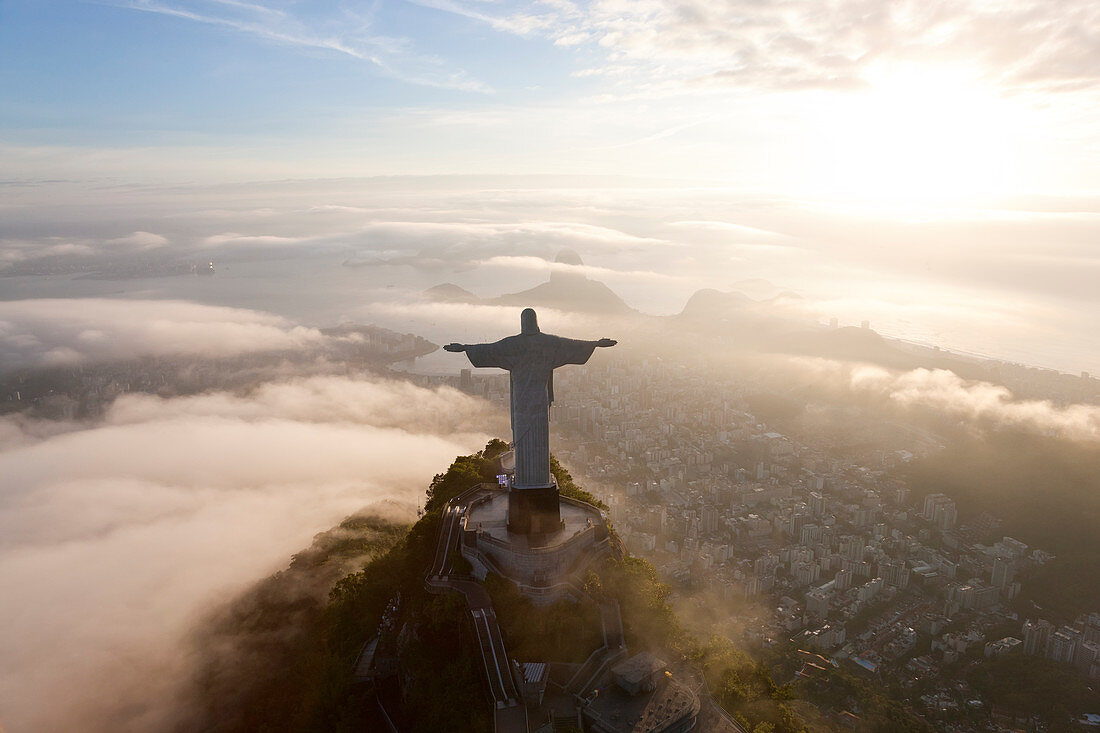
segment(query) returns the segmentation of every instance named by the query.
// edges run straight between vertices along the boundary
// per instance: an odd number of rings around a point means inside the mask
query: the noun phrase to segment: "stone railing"
[[[507,489],[501,489],[498,484],[482,483],[474,486],[470,491],[464,493],[464,495],[475,490],[486,490],[486,494],[477,498],[470,502],[466,509],[467,516],[469,511],[475,507],[488,501],[494,498],[494,494],[503,491]]]
[[[486,532],[482,532],[478,538],[479,543],[483,542],[491,546],[495,546],[512,554],[518,555],[539,556],[561,553],[585,540],[589,534],[595,535],[598,526],[594,524],[579,530],[570,537],[562,542],[549,547],[519,548],[508,542],[494,537]],[[593,545],[600,544],[593,541]]]

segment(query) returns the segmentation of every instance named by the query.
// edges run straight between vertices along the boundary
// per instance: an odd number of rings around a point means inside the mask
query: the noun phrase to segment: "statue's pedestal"
[[[515,534],[534,536],[543,536],[557,533],[562,527],[559,492],[556,483],[549,486],[538,488],[514,488],[508,492],[508,532]]]
[[[591,563],[609,552],[607,523],[598,509],[586,503],[559,497],[556,485],[539,489],[487,490],[472,500],[463,519],[462,555],[472,563],[476,577],[483,579],[488,572],[498,573],[516,583],[522,593],[538,603],[548,603],[570,594],[569,582],[577,582]],[[519,522],[545,532],[516,532],[513,528]]]

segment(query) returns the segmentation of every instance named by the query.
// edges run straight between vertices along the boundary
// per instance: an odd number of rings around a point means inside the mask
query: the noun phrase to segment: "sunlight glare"
[[[928,66],[877,68],[867,74],[865,90],[837,99],[836,95],[819,107],[820,157],[817,171],[811,173],[822,193],[872,208],[907,206],[949,205],[1010,194],[1019,182],[1016,143],[1024,114],[965,69]]]

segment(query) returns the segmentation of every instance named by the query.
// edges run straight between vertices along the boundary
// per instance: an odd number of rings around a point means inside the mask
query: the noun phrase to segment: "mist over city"
[[[1094,3],[726,2],[343,0],[0,1],[0,598],[0,732],[229,731],[1084,731],[1100,725],[1100,331],[1100,12]]]

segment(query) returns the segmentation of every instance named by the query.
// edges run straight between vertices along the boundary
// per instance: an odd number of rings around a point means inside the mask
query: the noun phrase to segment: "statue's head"
[[[537,321],[537,316],[535,310],[531,308],[525,308],[521,314],[521,334],[530,334],[539,333],[540,331]]]

